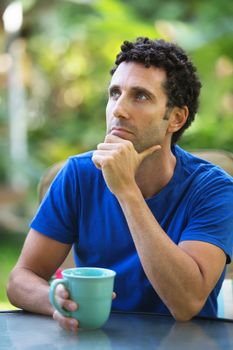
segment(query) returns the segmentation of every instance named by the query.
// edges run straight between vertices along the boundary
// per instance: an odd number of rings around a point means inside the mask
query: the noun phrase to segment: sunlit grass
[[[9,301],[5,301],[7,302],[0,302],[0,310],[17,310],[17,308],[10,304]]]

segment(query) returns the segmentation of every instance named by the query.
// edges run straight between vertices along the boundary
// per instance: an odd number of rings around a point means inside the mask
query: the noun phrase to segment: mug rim
[[[89,266],[91,267],[81,267],[67,268],[62,271],[62,273],[63,277],[74,278],[92,279],[111,278],[115,276],[116,274],[117,273],[113,270],[105,268],[97,267],[93,267]],[[102,271],[106,273],[107,274],[101,275],[79,275],[72,275],[72,271],[75,271],[73,270],[78,271],[76,270],[84,271],[91,270],[98,271]]]

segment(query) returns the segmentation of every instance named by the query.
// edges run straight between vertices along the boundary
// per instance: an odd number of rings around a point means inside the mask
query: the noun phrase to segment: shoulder
[[[92,172],[96,172],[97,170],[92,160],[93,151],[91,151],[84,153],[71,156],[70,156],[64,164],[62,168],[62,173],[71,176],[76,176],[84,171],[86,174]]]
[[[181,156],[181,163],[184,170],[189,173],[190,182],[188,180],[191,196],[188,208],[191,209],[192,214],[197,213],[204,213],[204,215],[209,215],[220,219],[224,217],[225,222],[229,217],[232,225],[233,221],[233,214],[232,210],[233,196],[233,178],[220,167],[181,149],[177,150]]]
[[[89,151],[84,153],[71,156],[68,158],[67,163],[70,167],[71,165],[76,167],[81,166],[93,166],[92,158],[93,152],[94,151]]]
[[[42,198],[47,190],[50,186],[51,183],[51,189],[58,188],[66,188],[66,192],[70,187],[71,192],[75,192],[79,185],[79,181],[84,181],[91,177],[93,178],[101,172],[97,169],[92,161],[92,157],[93,151],[89,151],[81,154],[70,156],[67,160],[57,163],[50,168],[48,170],[41,182],[39,188],[41,195],[40,197]]]
[[[85,153],[80,154],[69,157],[64,167],[62,176],[69,178],[71,182],[73,182],[74,186],[91,185],[95,183],[100,183],[104,182],[102,172],[101,170],[97,169],[95,165],[92,160],[93,150]]]
[[[77,172],[79,167],[83,166],[86,168],[92,167],[94,169],[91,158],[92,158],[93,151],[86,152],[86,153],[70,156],[68,159],[60,161],[52,165],[48,168],[46,170],[42,176],[39,183],[38,188],[40,202],[42,200],[45,194],[52,183],[57,183],[62,182],[75,180],[78,174]]]
[[[180,169],[188,176],[194,177],[200,184],[200,181],[209,183],[210,184],[216,181],[219,181],[226,184],[233,185],[233,178],[223,169],[219,166],[188,152],[176,145],[173,148],[173,152],[177,159],[177,161],[180,165]]]
[[[186,191],[189,195],[190,202],[189,204],[206,203],[213,205],[213,202],[224,203],[228,206],[230,202],[233,202],[233,178],[221,168],[205,160],[195,156],[190,153],[185,151],[176,145],[174,151],[177,161],[176,184],[180,184],[179,186],[186,189]]]

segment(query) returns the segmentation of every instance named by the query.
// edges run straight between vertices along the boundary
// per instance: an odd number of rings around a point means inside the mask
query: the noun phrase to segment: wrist
[[[121,202],[122,204],[126,202],[127,203],[136,201],[139,199],[143,198],[142,194],[135,181],[131,186],[128,186],[124,191],[118,192],[120,193],[115,194],[120,204]]]

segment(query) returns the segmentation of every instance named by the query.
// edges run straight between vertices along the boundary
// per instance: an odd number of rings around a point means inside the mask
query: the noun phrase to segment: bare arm
[[[48,296],[49,288],[49,280],[56,270],[64,260],[72,246],[58,242],[47,237],[32,229],[31,229],[26,239],[25,243],[18,261],[10,276],[7,291],[9,299],[13,305],[26,310],[43,314],[52,315],[54,310],[53,309],[49,302]]]
[[[131,194],[127,194],[119,199],[120,204],[123,210],[143,267],[151,283],[158,294],[167,306],[175,318],[179,320],[188,320],[197,314],[204,305],[205,301],[217,282],[222,272],[226,262],[226,257],[224,252],[216,246],[204,242],[196,241],[184,241],[177,246],[167,235],[160,226],[149,209],[139,191],[135,191]]]
[[[107,136],[104,144],[100,144],[97,151],[93,154],[93,161],[97,167],[101,169],[106,182],[111,191],[115,194],[122,208],[143,267],[146,274],[152,285],[160,297],[167,306],[175,318],[179,320],[189,320],[199,312],[204,305],[205,301],[217,282],[224,268],[226,261],[225,253],[218,247],[207,243],[196,241],[191,241],[183,242],[177,246],[167,235],[156,220],[146,204],[141,192],[135,180],[135,174],[138,167],[144,159],[157,150],[153,147],[139,154],[135,150],[130,142],[111,136]]]

